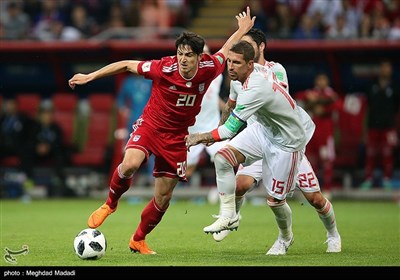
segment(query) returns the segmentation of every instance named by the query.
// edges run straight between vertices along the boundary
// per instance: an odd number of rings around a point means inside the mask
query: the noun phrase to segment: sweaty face
[[[252,64],[252,61],[251,61],[247,63],[244,59],[242,54],[238,54],[234,52],[230,51],[229,50],[227,58],[227,62],[228,74],[231,80],[238,80],[243,83],[246,80]]]
[[[186,78],[190,78],[193,77],[197,70],[199,58],[199,55],[198,55],[192,51],[191,47],[187,45],[182,45],[178,47],[177,52],[177,57],[179,65],[179,70],[182,76]]]

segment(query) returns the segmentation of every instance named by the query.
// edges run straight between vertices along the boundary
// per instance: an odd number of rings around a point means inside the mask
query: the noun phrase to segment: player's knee
[[[323,208],[326,203],[326,199],[319,190],[318,192],[308,193],[305,195],[307,200],[314,208],[319,209]]]
[[[129,177],[136,173],[136,172],[139,168],[141,166],[134,162],[132,162],[122,161],[124,162],[120,164],[118,171],[121,174],[125,177]]]
[[[286,199],[280,200],[270,196],[268,197],[267,198],[267,202],[268,206],[273,207],[277,207],[281,206],[286,203]]]
[[[228,169],[232,168],[237,165],[237,161],[235,156],[233,152],[228,148],[224,147],[215,154],[214,160],[214,164],[217,169]]]

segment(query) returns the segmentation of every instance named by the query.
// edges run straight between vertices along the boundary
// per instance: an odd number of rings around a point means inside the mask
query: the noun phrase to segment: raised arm
[[[220,52],[226,57],[230,48],[238,41],[253,27],[256,18],[254,15],[251,19],[250,13],[250,9],[251,8],[247,7],[247,10],[242,12],[235,16],[238,21],[238,28],[228,39],[223,46],[219,51]]]
[[[113,63],[109,64],[95,71],[88,74],[83,74],[79,73],[74,75],[68,82],[70,87],[74,89],[76,85],[82,85],[94,80],[104,77],[124,72],[131,72],[137,75],[137,68],[140,61],[134,60],[124,60]]]

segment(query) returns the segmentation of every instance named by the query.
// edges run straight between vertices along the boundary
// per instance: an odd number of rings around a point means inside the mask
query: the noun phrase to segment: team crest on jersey
[[[205,84],[204,83],[200,83],[199,86],[198,90],[200,91],[198,92],[203,92],[205,88]]]
[[[145,62],[144,62],[142,66],[142,71],[145,72],[149,72],[150,70],[151,62],[149,61]]]
[[[135,135],[132,140],[134,142],[140,141],[138,140],[142,137],[139,135]]]

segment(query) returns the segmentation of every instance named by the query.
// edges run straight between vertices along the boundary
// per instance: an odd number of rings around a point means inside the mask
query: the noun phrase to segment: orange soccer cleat
[[[88,226],[91,228],[96,228],[100,226],[108,216],[114,212],[115,212],[116,208],[112,209],[105,203],[101,206],[101,207],[94,211],[90,216],[88,220]]]
[[[131,251],[136,252],[134,253],[138,252],[141,254],[157,254],[156,252],[150,249],[145,241],[146,240],[135,241],[133,240],[133,236],[130,240],[129,246]]]

